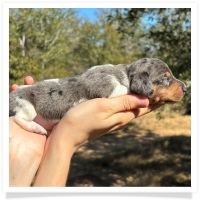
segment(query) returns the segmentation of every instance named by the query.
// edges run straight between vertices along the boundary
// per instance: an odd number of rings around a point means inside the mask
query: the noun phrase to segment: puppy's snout
[[[187,89],[185,84],[183,82],[182,85],[182,90],[184,94],[186,93]]]

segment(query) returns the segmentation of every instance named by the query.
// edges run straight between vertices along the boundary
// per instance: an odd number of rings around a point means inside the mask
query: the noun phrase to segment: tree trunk
[[[21,47],[22,55],[24,58],[26,54],[25,49],[25,33],[24,35],[23,33],[22,38],[19,38],[19,42]]]

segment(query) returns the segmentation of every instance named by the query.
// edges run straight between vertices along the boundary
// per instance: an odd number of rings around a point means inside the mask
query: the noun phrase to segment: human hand
[[[41,135],[29,132],[21,128],[20,126],[10,119],[9,122],[9,177],[9,185],[12,186],[30,186],[32,182],[40,164],[43,154],[45,144],[46,140],[46,137]],[[24,83],[28,85],[33,84],[34,82],[33,78],[29,76],[28,76],[24,79]],[[18,85],[14,83],[11,87],[11,92],[16,89],[17,89]]]
[[[25,77],[24,82],[25,85],[32,85],[34,83],[34,79],[30,76],[26,76],[28,77]],[[17,89],[18,87],[18,85],[17,84],[13,84],[10,89],[10,93],[11,92]]]
[[[102,98],[89,100],[85,102],[81,103],[75,107],[69,110],[66,114],[61,120],[59,124],[55,128],[54,132],[55,134],[51,134],[50,138],[57,137],[66,138],[62,141],[66,141],[73,145],[75,150],[82,145],[103,135],[107,133],[113,132],[123,128],[128,122],[137,117],[144,115],[157,108],[161,106],[159,105],[149,106],[149,102],[147,98],[135,95],[125,95],[120,97],[112,98]]]

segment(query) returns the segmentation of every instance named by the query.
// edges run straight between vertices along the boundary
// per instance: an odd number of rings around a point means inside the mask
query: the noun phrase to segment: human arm
[[[65,186],[68,174],[70,163],[72,157],[74,152],[81,146],[88,142],[93,140],[107,133],[115,131],[120,129],[131,120],[136,117],[143,115],[149,112],[154,108],[148,106],[148,100],[143,97],[139,97],[131,95],[127,95],[119,97],[110,99],[96,99],[87,101],[80,104],[68,111],[68,112],[61,120],[57,126],[56,126],[47,140],[44,155],[33,186]]]

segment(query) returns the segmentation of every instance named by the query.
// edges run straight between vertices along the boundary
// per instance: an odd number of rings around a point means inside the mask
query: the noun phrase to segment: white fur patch
[[[21,89],[26,88],[31,86],[33,85],[20,85],[20,87],[19,85],[17,89]]]
[[[130,86],[130,84],[128,76],[125,74],[125,71],[124,73],[121,69],[120,71],[122,72],[123,76],[123,80],[122,81],[123,85],[125,85],[128,89]]]
[[[111,85],[112,83],[115,87],[115,88],[109,97],[109,98],[114,97],[116,97],[128,94],[129,91],[127,87],[123,85],[121,85],[117,79],[113,76],[109,75],[111,78]]]
[[[105,64],[103,65],[99,65],[91,67],[89,70],[93,70],[99,67],[108,66],[115,66],[111,64]]]
[[[117,85],[115,89],[113,91],[109,97],[109,98],[114,97],[116,97],[128,94],[128,90],[127,87],[126,87],[122,85]]]
[[[27,120],[32,121],[35,117],[37,114],[35,110],[33,105],[28,101],[24,99],[20,99],[19,97],[16,97],[16,101],[19,106],[18,105],[15,109],[15,111],[18,113],[16,114],[22,118],[25,118]]]
[[[84,99],[80,99],[79,101],[73,103],[73,107],[87,100],[88,99],[82,98]]]
[[[28,101],[24,99],[19,99],[21,98],[16,97],[16,102],[17,102],[19,106],[16,107],[14,111],[16,111],[16,115],[12,117],[11,118],[18,124],[23,128],[28,131],[34,132],[42,134],[47,134],[46,130],[41,126],[33,121],[37,114],[33,105]]]
[[[44,80],[44,82],[53,82],[58,83],[59,81],[59,79],[46,79],[48,80]]]

